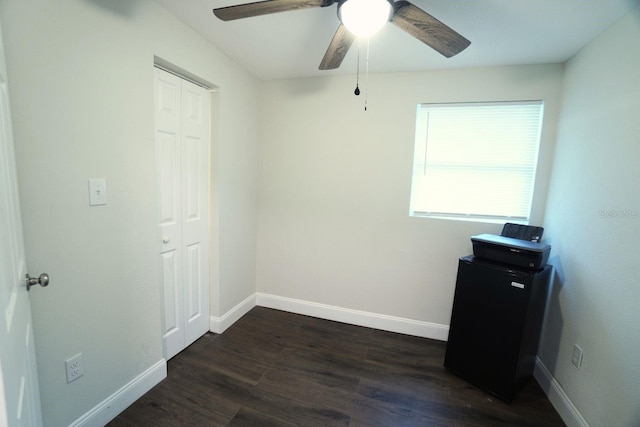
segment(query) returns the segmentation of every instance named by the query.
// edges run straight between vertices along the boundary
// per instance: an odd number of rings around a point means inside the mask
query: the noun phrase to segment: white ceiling
[[[447,59],[392,24],[388,24],[370,40],[369,71],[373,73],[501,65],[564,62],[591,40],[634,7],[640,5],[640,0],[409,0],[414,4],[445,23],[470,40],[472,44],[457,56]],[[300,10],[224,22],[215,17],[211,10],[215,8],[250,2],[246,0],[154,0],[215,45],[222,51],[257,77],[264,80],[355,73],[358,53],[357,41],[352,47],[338,70],[320,71],[318,66],[339,24],[336,4],[330,7]],[[366,53],[366,41],[361,46],[361,71]]]

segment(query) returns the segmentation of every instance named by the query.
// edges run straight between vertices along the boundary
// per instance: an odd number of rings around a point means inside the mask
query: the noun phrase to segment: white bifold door
[[[159,249],[161,272],[161,288],[164,305],[163,322],[164,355],[166,359],[171,358],[209,330],[209,277],[208,254],[209,161],[210,107],[209,92],[203,88],[160,69],[155,69],[155,112],[156,174],[158,197]]]

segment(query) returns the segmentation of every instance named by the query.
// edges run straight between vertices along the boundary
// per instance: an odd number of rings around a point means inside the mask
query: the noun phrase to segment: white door
[[[164,302],[163,325],[164,354],[166,359],[171,358],[209,330],[209,270],[208,265],[209,125],[210,107],[209,94],[207,90],[162,70],[156,69],[155,85],[156,157],[156,168],[159,214],[159,250],[161,262],[162,291]]]
[[[42,421],[30,305],[25,281],[26,266],[22,234],[11,122],[3,43],[0,29],[0,319],[0,426],[42,426]]]

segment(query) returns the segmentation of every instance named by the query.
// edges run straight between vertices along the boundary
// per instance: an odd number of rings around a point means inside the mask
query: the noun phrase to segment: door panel
[[[159,239],[161,270],[161,292],[164,303],[163,324],[163,346],[166,359],[183,350],[184,334],[182,319],[184,315],[182,294],[179,288],[181,281],[180,250],[181,246],[181,209],[180,119],[180,81],[175,76],[156,73],[156,174],[158,201]]]
[[[3,319],[0,323],[0,425],[13,427],[40,426],[42,422],[38,384],[35,349],[31,318],[31,309],[25,281],[26,267],[19,202],[14,150],[4,52],[0,28],[0,315]]]
[[[156,154],[160,167],[158,173],[159,184],[162,189],[160,200],[160,222],[161,226],[177,225],[179,218],[179,189],[178,185],[179,181],[179,165],[175,160],[179,158],[178,153],[178,144],[175,134],[164,132],[158,132],[156,136],[157,140],[157,150]]]
[[[200,258],[200,244],[195,244],[186,248],[187,264],[187,281],[187,319],[190,320],[200,312],[199,303],[201,299],[199,294],[200,284],[201,259]]]
[[[205,89],[183,80],[182,104],[183,108],[182,132],[183,178],[183,212],[182,235],[185,258],[185,280],[187,292],[185,344],[189,345],[209,329],[209,271],[207,262],[208,258],[208,219],[209,127],[209,94]]]
[[[198,221],[202,219],[202,213],[201,211],[204,200],[202,200],[203,192],[202,183],[200,178],[202,173],[200,160],[203,154],[203,140],[191,137],[187,137],[185,140],[184,155],[185,153],[185,169],[184,174],[186,183],[185,188],[185,220],[188,222]]]
[[[182,316],[181,303],[179,300],[179,292],[177,288],[180,282],[179,277],[179,268],[178,255],[177,251],[173,250],[161,253],[162,288],[164,296],[164,331],[165,337],[179,329],[179,320]]]
[[[186,321],[187,325],[185,329],[185,345],[189,345],[202,335],[202,323],[203,319],[208,325],[207,311],[204,306],[209,301],[205,301],[202,296],[203,282],[201,274],[203,261],[200,244],[195,244],[186,248],[187,266],[187,277],[186,281],[187,301],[186,307],[187,311]]]
[[[204,101],[208,102],[208,93],[201,88],[188,82],[185,82],[183,104],[185,111],[185,125],[189,130],[192,125],[198,128],[204,124],[208,124],[209,118],[205,113],[208,109]],[[187,133],[194,133],[192,131],[187,130]],[[200,133],[197,130],[196,133]]]

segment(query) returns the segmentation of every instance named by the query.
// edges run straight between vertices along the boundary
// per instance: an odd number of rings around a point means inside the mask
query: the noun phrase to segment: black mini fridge
[[[503,400],[510,402],[528,378],[532,377],[541,330],[552,267],[547,266],[535,272],[471,256],[459,258],[459,263],[452,315],[445,357],[445,367],[457,375]]]

